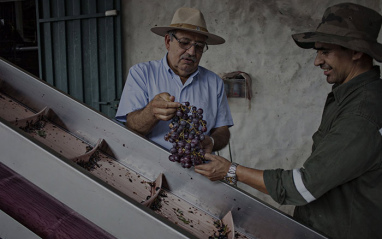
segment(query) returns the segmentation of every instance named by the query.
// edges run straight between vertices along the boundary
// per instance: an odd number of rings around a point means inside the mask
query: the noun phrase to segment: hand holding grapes
[[[221,180],[226,176],[229,169],[231,165],[231,162],[224,158],[223,157],[206,153],[205,156],[205,160],[210,160],[207,164],[199,165],[195,166],[195,172],[196,172],[206,177],[212,181]]]
[[[166,92],[159,94],[155,96],[151,102],[150,101],[149,106],[150,108],[152,113],[156,119],[161,120],[167,121],[173,118],[177,110],[181,103],[175,102],[175,97]]]
[[[158,94],[143,108],[129,113],[126,117],[126,127],[144,136],[150,133],[160,120],[166,121],[170,120],[175,114],[176,111],[180,104],[179,102],[175,102],[175,97],[166,92]]]
[[[214,144],[213,143],[213,142],[210,136],[205,136],[205,139],[201,141],[202,150],[203,148],[205,152],[206,153],[212,153]]]

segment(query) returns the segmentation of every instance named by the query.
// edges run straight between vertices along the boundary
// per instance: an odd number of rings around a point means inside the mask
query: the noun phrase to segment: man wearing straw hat
[[[130,69],[125,85],[117,112],[116,119],[125,123],[128,128],[141,134],[148,136],[151,140],[168,149],[172,148],[172,144],[164,140],[164,136],[169,130],[169,121],[174,115],[181,102],[188,102],[193,105],[204,110],[203,116],[207,123],[207,137],[202,142],[203,146],[207,152],[220,150],[227,145],[230,137],[229,127],[233,125],[233,121],[224,91],[224,84],[219,76],[203,67],[199,66],[199,62],[204,52],[208,50],[208,45],[216,45],[224,43],[224,39],[208,31],[203,15],[198,9],[182,7],[176,11],[169,26],[151,28],[152,32],[164,37],[167,52],[163,59],[137,64]]]
[[[233,164],[222,157],[206,154],[206,159],[212,160],[209,164],[195,166],[195,171],[204,175],[213,180],[225,179],[234,183],[238,180],[258,190],[268,194],[276,201],[281,204],[295,205],[294,218],[304,224],[332,238],[382,238],[382,83],[379,66],[373,66],[373,59],[382,62],[382,45],[377,42],[382,20],[382,16],[374,10],[351,3],[343,3],[328,8],[325,13],[316,31],[298,34],[294,34],[293,38],[297,45],[303,48],[313,48],[318,51],[314,64],[322,69],[327,82],[333,85],[332,91],[328,94],[319,129],[313,136],[312,153],[301,168],[290,170],[277,169],[271,170],[260,170]]]

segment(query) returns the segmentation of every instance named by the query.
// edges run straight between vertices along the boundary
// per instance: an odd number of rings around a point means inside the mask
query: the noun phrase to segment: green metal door
[[[36,0],[40,70],[40,77],[60,90],[67,93],[73,97],[110,117],[114,117],[118,102],[118,92],[122,91],[123,84],[122,73],[120,0]]]

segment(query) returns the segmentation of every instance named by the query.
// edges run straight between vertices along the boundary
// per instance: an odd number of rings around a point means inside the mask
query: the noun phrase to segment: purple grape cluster
[[[205,161],[204,156],[205,152],[201,147],[200,142],[206,138],[204,134],[207,130],[207,122],[203,118],[203,109],[191,106],[189,102],[184,102],[178,109],[175,116],[172,119],[169,125],[170,131],[164,137],[165,140],[173,144],[173,146],[170,150],[171,155],[169,156],[169,160],[173,162],[179,162],[183,168],[187,168],[204,163]]]

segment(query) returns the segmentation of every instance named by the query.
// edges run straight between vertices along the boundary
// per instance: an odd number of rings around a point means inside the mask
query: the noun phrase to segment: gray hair
[[[173,39],[173,34],[174,36],[177,32],[177,30],[173,30],[175,29],[168,31],[167,33],[170,37],[171,42]]]

